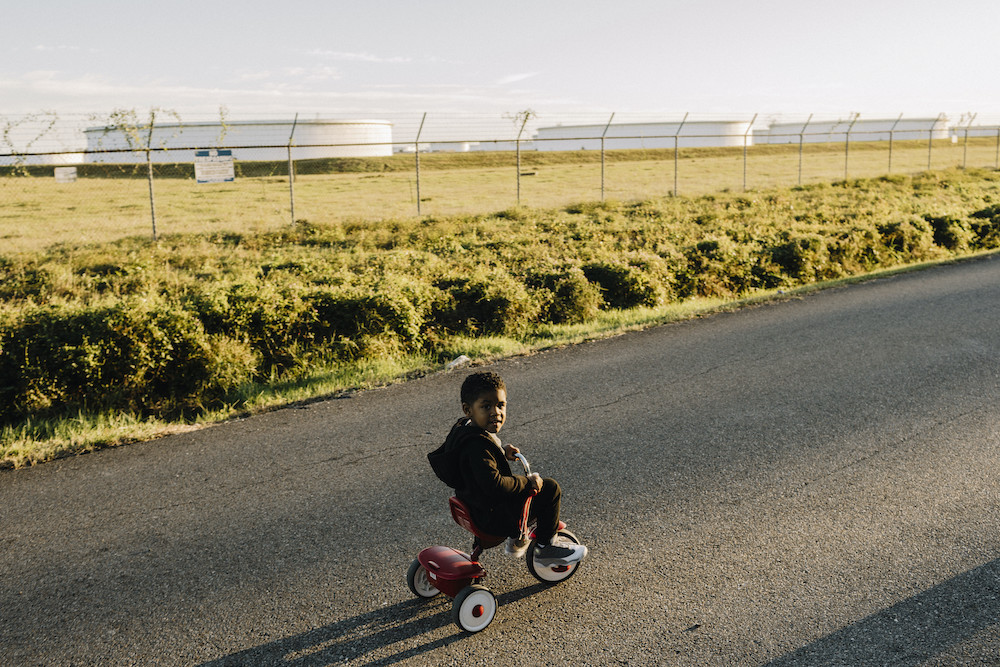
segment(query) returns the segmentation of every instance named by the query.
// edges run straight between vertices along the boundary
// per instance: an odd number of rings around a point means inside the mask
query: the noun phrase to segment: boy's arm
[[[542,479],[538,473],[532,473],[526,476],[528,480],[528,487],[537,490],[541,490],[542,484]],[[503,446],[505,458],[512,461],[515,460],[516,455],[520,453],[520,449],[515,446],[507,444]]]
[[[472,479],[473,486],[481,492],[486,497],[496,500],[513,497],[527,497],[529,489],[533,487],[527,477],[516,475],[505,475],[500,472],[495,459],[491,456],[486,447],[474,452],[469,452],[467,459],[467,469]]]

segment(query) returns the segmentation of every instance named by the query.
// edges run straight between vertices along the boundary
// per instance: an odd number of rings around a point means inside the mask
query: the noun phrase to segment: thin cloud
[[[100,50],[90,47],[86,47],[86,48],[75,45],[60,44],[60,45],[38,44],[33,47],[33,51],[42,52],[75,52],[84,51],[88,53],[98,53]]]
[[[526,73],[522,73],[514,74],[503,77],[496,82],[496,85],[501,86],[519,82],[533,77],[538,75],[538,72],[528,72]]]
[[[332,67],[328,66],[315,66],[313,67],[293,67],[284,69],[285,76],[293,78],[303,82],[312,83],[323,81],[337,80],[341,78],[339,71]]]
[[[68,45],[51,45],[39,44],[34,47],[35,51],[47,52],[50,51],[79,51],[81,47]]]
[[[492,86],[433,85],[413,86],[382,85],[340,90],[324,90],[310,83],[309,76],[334,76],[331,72],[316,71],[311,73],[304,67],[296,78],[277,76],[286,73],[281,69],[272,70],[275,78],[262,81],[233,81],[234,85],[216,87],[178,84],[170,81],[150,81],[139,84],[127,84],[90,74],[71,77],[55,71],[38,70],[13,78],[0,76],[0,90],[6,99],[17,99],[20,103],[9,107],[6,112],[26,113],[52,107],[64,112],[95,112],[111,106],[142,109],[154,107],[192,111],[212,111],[222,104],[234,111],[251,109],[255,112],[278,109],[295,111],[336,107],[345,112],[371,114],[407,111],[473,111],[479,109],[519,109],[525,106],[524,97],[507,88],[499,90]],[[564,106],[573,101],[538,93],[530,99],[533,106]]]
[[[376,55],[364,52],[346,52],[321,49],[315,49],[307,52],[308,55],[343,61],[378,63],[407,63],[412,62],[412,58],[397,56],[391,56],[389,57]]]

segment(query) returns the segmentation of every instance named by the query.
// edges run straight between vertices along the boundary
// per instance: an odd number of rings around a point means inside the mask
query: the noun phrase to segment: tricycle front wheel
[[[528,548],[526,562],[529,572],[537,579],[543,583],[553,585],[566,580],[575,574],[581,562],[566,565],[546,566],[534,562],[535,541],[532,541]],[[566,529],[560,529],[557,534],[578,545],[580,540],[570,531]]]
[[[492,592],[482,585],[474,584],[464,587],[455,598],[453,605],[453,619],[457,626],[467,632],[474,633],[485,629],[492,621],[495,616],[497,608],[497,601]]]

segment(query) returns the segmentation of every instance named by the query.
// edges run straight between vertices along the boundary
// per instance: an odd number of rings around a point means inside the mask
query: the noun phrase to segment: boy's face
[[[463,412],[471,419],[473,423],[490,433],[498,433],[506,420],[506,393],[504,389],[494,390],[490,389],[480,394],[472,404],[463,403]]]

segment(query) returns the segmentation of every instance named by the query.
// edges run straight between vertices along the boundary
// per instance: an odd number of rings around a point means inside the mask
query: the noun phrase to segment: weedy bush
[[[207,309],[195,311],[199,319],[211,333],[224,335],[246,344],[260,355],[263,374],[283,371],[293,367],[299,362],[310,342],[306,333],[308,327],[305,321],[307,308],[300,293],[287,287],[267,281],[237,283],[224,288],[222,292],[203,299],[194,300]]]
[[[882,237],[882,243],[901,259],[906,258],[905,261],[921,261],[929,258],[936,254],[932,229],[929,223],[922,218],[914,217],[906,220],[895,221],[879,225],[877,227]]]
[[[783,279],[780,274],[784,274],[795,281],[807,283],[830,277],[829,265],[831,261],[829,245],[829,239],[817,234],[794,234],[787,232],[782,232],[780,239],[770,250],[770,258],[781,272],[769,272],[770,281],[765,281],[764,287],[776,287],[782,284]]]
[[[768,278],[774,273],[761,265],[768,258],[763,248],[757,243],[739,244],[724,234],[689,245],[682,250],[687,262],[678,279],[678,293],[683,298],[695,296],[731,298],[755,289],[775,287]]]
[[[540,303],[540,320],[556,324],[575,324],[588,321],[597,315],[604,303],[600,288],[588,280],[582,270],[576,266],[563,271],[529,275],[527,279],[527,287],[537,292]]]
[[[583,265],[582,270],[587,280],[599,286],[606,306],[612,308],[625,309],[643,306],[655,306],[661,301],[662,290],[637,268],[625,263],[594,262]]]
[[[49,416],[69,411],[114,409],[162,414],[174,414],[216,399],[236,385],[248,380],[257,365],[252,350],[224,338],[208,336],[195,315],[160,301],[132,300],[106,306],[73,306],[32,307],[14,322],[7,322],[0,333],[0,375],[8,379],[0,388],[0,420],[7,423],[28,417]]]
[[[970,226],[975,235],[974,246],[981,248],[1000,248],[1000,205],[993,205],[974,212],[970,216],[972,220]]]
[[[21,301],[45,296],[50,292],[53,282],[53,278],[50,271],[44,267],[39,266],[31,261],[20,263],[7,258],[0,257],[0,300],[7,301]]]
[[[304,298],[311,315],[307,329],[310,340],[327,345],[334,359],[354,359],[375,354],[419,348],[425,323],[412,298],[398,289],[375,292],[364,292],[354,289],[323,289],[308,293]]]
[[[501,267],[478,271],[468,278],[460,277],[439,281],[437,287],[448,293],[448,298],[441,302],[441,307],[432,313],[435,324],[452,333],[496,334],[515,335],[525,330],[536,318],[540,310],[539,301],[530,294],[525,284]]]
[[[933,236],[933,243],[949,251],[957,252],[967,249],[972,241],[974,236],[967,221],[953,216],[936,216],[926,215],[925,219],[931,227]]]

